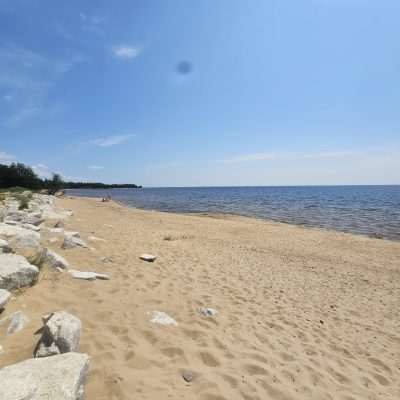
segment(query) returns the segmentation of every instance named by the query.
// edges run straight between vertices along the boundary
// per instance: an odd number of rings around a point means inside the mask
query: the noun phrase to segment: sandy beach
[[[139,210],[93,199],[63,198],[57,200],[57,207],[73,210],[74,215],[66,221],[66,229],[79,232],[91,248],[60,249],[61,241],[45,244],[68,260],[72,268],[110,274],[110,281],[83,281],[71,278],[69,274],[44,270],[37,285],[19,292],[7,307],[7,313],[22,309],[32,322],[22,331],[4,338],[0,367],[30,358],[38,337],[33,334],[41,325],[41,316],[52,311],[65,310],[79,317],[83,325],[80,350],[91,356],[90,376],[86,388],[86,400],[171,399],[229,400],[234,399],[255,400],[259,399],[396,400],[400,398],[400,242],[396,242],[234,216],[181,215]],[[163,311],[176,320],[178,326],[163,326],[150,322],[151,311]],[[141,253],[155,254],[157,259],[153,264],[138,259]],[[214,316],[204,316],[199,311],[199,307],[211,307],[219,312]],[[182,376],[185,371],[190,371],[193,379],[187,383]],[[50,238],[50,233],[42,232],[42,238]]]

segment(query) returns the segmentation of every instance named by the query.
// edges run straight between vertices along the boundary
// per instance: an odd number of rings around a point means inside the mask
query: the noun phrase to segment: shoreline
[[[328,232],[349,235],[371,239],[388,241],[398,243],[400,243],[400,239],[386,237],[376,234],[371,234],[347,231],[331,228],[327,228],[315,225],[309,225],[302,223],[289,222],[263,217],[258,217],[254,215],[248,215],[231,213],[215,212],[205,212],[201,211],[197,212],[169,211],[165,211],[154,209],[149,209],[132,206],[119,200],[110,199],[110,202],[114,203],[124,208],[150,212],[180,215],[183,216],[197,216],[206,218],[223,219],[229,219],[233,220],[238,219],[245,219],[254,220],[267,223],[268,224],[280,224],[297,227],[308,230],[314,230],[324,232]],[[76,196],[70,195],[67,193],[64,198],[78,199],[93,200],[98,201],[102,197]]]
[[[110,280],[84,281],[44,268],[36,285],[14,294],[7,307],[6,315],[21,309],[31,320],[24,329],[2,339],[3,352],[0,356],[0,367],[30,358],[38,338],[33,334],[41,327],[41,316],[53,311],[64,310],[78,317],[82,322],[80,351],[90,356],[89,378],[86,387],[86,400],[114,400],[176,398],[192,400],[259,400],[355,399],[375,398],[393,400],[400,398],[400,384],[397,376],[400,356],[400,243],[334,231],[329,231],[240,216],[219,218],[136,209],[113,201],[103,203],[96,198],[68,197],[56,199],[56,208],[72,211],[65,221],[65,231],[77,231],[90,248],[60,249],[64,234],[41,228],[42,242],[69,262],[71,268],[110,275]],[[178,325],[163,326],[151,322],[151,314],[156,311],[166,312]],[[143,252],[157,255],[155,263],[148,263],[138,258]],[[217,310],[217,315],[203,315],[199,311],[202,307]],[[188,383],[182,376],[188,372],[192,378]],[[56,221],[45,221],[49,229]]]

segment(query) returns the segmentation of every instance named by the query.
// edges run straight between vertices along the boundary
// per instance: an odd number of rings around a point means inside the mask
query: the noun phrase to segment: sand
[[[30,357],[38,338],[32,334],[41,326],[40,315],[59,310],[66,310],[82,319],[81,350],[91,356],[90,378],[86,387],[86,400],[178,399],[224,400],[239,399],[344,399],[400,399],[400,243],[352,235],[231,216],[200,216],[172,214],[131,209],[112,203],[102,203],[97,200],[65,198],[58,200],[58,206],[73,210],[74,214],[66,223],[67,229],[80,232],[93,249],[60,249],[61,241],[47,245],[68,260],[73,268],[108,274],[112,278],[107,281],[84,281],[73,279],[66,273],[43,272],[40,282],[35,286],[19,293],[7,308],[6,315],[16,310],[23,310],[32,321],[24,330],[0,340],[4,351],[0,356],[0,367]],[[150,311],[163,311],[177,321],[178,325],[164,326],[150,323]],[[201,307],[210,307],[219,311],[216,316],[205,317],[197,311]],[[157,259],[153,264],[138,259],[142,253],[155,254]],[[181,376],[184,371],[190,371],[194,379],[187,383]],[[106,241],[88,240],[91,235]],[[101,261],[106,256],[112,261]]]

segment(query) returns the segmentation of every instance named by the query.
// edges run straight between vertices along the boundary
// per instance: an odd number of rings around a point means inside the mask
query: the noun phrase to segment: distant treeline
[[[89,189],[129,188],[140,188],[142,187],[132,184],[108,184],[84,182],[64,182],[59,174],[53,174],[53,177],[50,179],[38,177],[32,168],[21,163],[13,163],[10,165],[6,165],[0,164],[0,189],[3,189],[15,187],[22,187],[27,189],[36,190],[47,189],[51,194],[62,189],[82,189],[80,188]]]
[[[108,184],[93,182],[95,183],[89,182],[64,182],[63,187],[65,189],[104,189],[125,188],[140,188],[143,186],[139,186],[134,184]]]

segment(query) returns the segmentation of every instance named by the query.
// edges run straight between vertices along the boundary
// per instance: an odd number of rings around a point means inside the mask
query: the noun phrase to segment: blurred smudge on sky
[[[176,69],[179,74],[186,75],[190,74],[192,72],[193,68],[192,64],[188,61],[182,61],[178,63]]]

